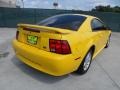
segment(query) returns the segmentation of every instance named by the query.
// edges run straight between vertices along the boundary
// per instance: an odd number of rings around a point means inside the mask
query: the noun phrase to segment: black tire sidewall
[[[90,66],[92,61],[93,51],[90,49],[87,53],[84,58],[77,71],[75,71],[79,74],[85,74],[88,70]],[[84,64],[86,56],[90,53],[91,53],[91,58],[89,67],[85,70],[84,69]]]

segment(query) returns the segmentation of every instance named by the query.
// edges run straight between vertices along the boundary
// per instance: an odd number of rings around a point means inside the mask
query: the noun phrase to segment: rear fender
[[[87,53],[94,44],[93,45],[93,40],[90,40],[87,44],[86,42],[82,44],[78,47],[78,48],[76,52],[75,58],[79,58],[80,56],[80,58],[81,59],[77,60],[76,65],[76,70],[77,70],[83,60]]]

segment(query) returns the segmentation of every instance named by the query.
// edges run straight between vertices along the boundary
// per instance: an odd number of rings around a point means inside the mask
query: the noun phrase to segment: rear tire
[[[93,50],[91,48],[86,55],[84,59],[80,65],[76,72],[77,74],[81,74],[81,75],[86,73],[88,70],[91,64],[93,54]]]

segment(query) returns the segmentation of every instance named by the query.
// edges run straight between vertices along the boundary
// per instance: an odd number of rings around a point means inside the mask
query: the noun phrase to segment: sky
[[[24,2],[24,7],[27,8],[40,8],[49,9],[53,9],[54,7],[53,6],[53,2],[57,2],[56,1],[58,2],[58,9],[69,9],[72,10],[70,9],[81,10],[86,10],[84,11],[90,10],[96,6],[99,5],[107,5],[116,6],[120,6],[120,0],[27,0],[23,0]],[[22,7],[23,5],[21,1],[21,0],[18,0],[17,3],[19,5]]]

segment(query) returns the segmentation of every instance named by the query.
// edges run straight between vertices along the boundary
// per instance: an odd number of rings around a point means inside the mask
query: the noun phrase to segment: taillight
[[[71,52],[71,50],[69,44],[67,40],[59,40],[53,39],[49,39],[49,45],[50,51],[55,53],[62,54],[70,54]]]
[[[19,32],[20,31],[16,31],[16,38],[18,41]]]

